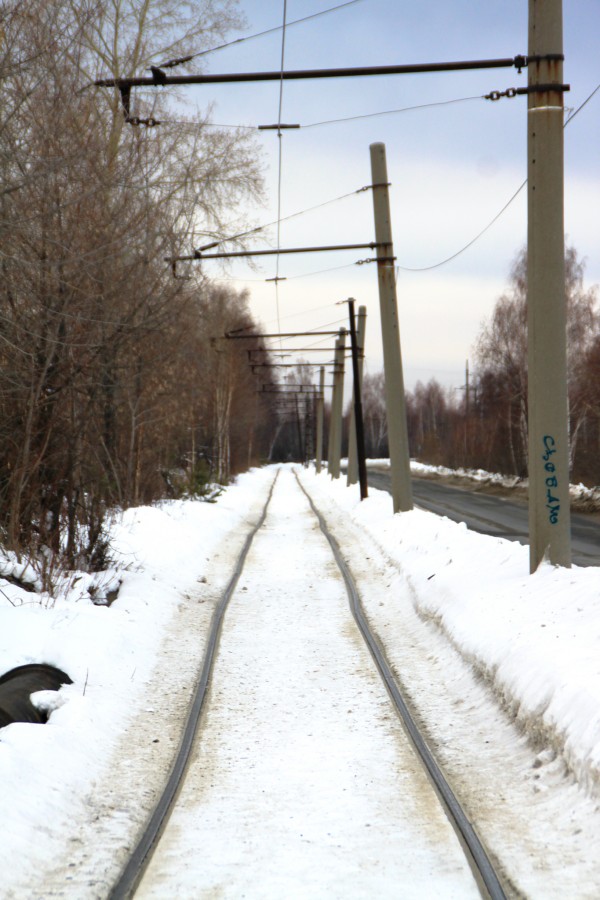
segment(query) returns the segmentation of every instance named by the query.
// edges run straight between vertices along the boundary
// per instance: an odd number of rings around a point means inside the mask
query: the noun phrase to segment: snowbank
[[[595,792],[600,788],[600,571],[596,568],[561,569],[544,563],[534,575],[529,575],[528,548],[517,543],[476,534],[462,525],[419,509],[393,516],[389,494],[372,489],[368,500],[359,502],[358,490],[330,480],[326,474],[305,473],[310,490],[326,508],[328,502],[347,512],[355,523],[366,530],[400,572],[411,590],[415,608],[421,616],[435,621],[459,651],[489,683],[502,704],[510,712],[537,746],[549,747],[562,756],[582,787]]]
[[[0,868],[6,873],[15,854],[27,856],[36,834],[36,860],[48,862],[60,845],[61,826],[78,815],[84,820],[94,785],[127,723],[138,709],[167,625],[184,597],[197,590],[212,553],[228,533],[254,515],[258,504],[262,507],[267,484],[273,475],[265,470],[245,474],[214,503],[188,500],[126,510],[112,526],[111,544],[116,570],[105,575],[108,582],[121,581],[118,597],[110,607],[93,604],[88,591],[91,575],[73,573],[59,599],[32,593],[9,582],[0,585],[0,674],[29,662],[45,662],[64,670],[74,681],[55,693],[44,692],[43,699],[55,708],[46,726],[14,722],[0,731],[1,821],[10,824],[10,832],[0,844]]]
[[[529,485],[528,479],[512,475],[505,475],[494,473],[481,469],[452,469],[442,466],[435,466],[411,460],[411,474],[422,477],[437,477],[461,480],[473,484],[501,487],[507,490],[517,490],[527,493]],[[570,485],[571,509],[588,512],[600,511],[600,486],[589,488],[581,483]],[[389,459],[367,460],[367,465],[378,467],[389,467]]]
[[[164,706],[164,698],[147,697],[162,638],[183,608],[206,589],[204,574],[224,547],[223,571],[229,568],[250,522],[257,520],[273,475],[272,467],[244,475],[213,504],[185,500],[127,511],[112,528],[112,542],[119,569],[107,574],[107,583],[121,582],[118,598],[110,607],[93,605],[89,593],[89,576],[73,575],[63,596],[54,601],[6,582],[0,587],[0,673],[27,662],[45,661],[67,672],[74,681],[52,696],[45,695],[55,708],[46,726],[13,723],[0,732],[1,813],[6,826],[0,849],[0,868],[8,873],[15,858],[44,867],[65,851],[61,835],[75,823],[94,822],[97,786],[140,704]],[[326,517],[353,520],[359,536],[349,550],[360,554],[360,533],[366,531],[398,573],[399,591],[408,586],[417,614],[435,624],[484,679],[537,748],[559,754],[582,787],[597,798],[600,782],[600,574],[598,568],[557,569],[544,564],[534,576],[528,575],[528,547],[470,532],[465,526],[420,510],[394,515],[389,494],[371,489],[369,499],[360,504],[357,489],[304,469],[300,475]],[[126,817],[121,807],[112,812],[113,818]]]

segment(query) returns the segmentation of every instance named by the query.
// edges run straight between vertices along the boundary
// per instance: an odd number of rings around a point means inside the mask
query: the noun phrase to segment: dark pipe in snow
[[[71,684],[72,680],[68,675],[59,669],[43,663],[37,663],[19,666],[7,672],[0,677],[0,728],[15,722],[22,722],[43,724],[47,721],[48,715],[46,711],[38,709],[31,703],[30,695],[38,691],[49,690],[57,690],[64,684]]]

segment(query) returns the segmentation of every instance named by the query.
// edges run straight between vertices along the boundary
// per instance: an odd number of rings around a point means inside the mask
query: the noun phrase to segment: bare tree
[[[373,374],[364,374],[362,388],[362,402],[365,433],[366,455],[372,458],[379,458],[388,455],[387,438],[387,420],[385,394],[385,379],[383,371]]]
[[[173,0],[75,2],[71,0],[25,0],[2,7],[2,27],[12,43],[0,42],[0,72],[4,101],[0,111],[0,410],[0,521],[7,542],[16,549],[43,546],[56,553],[65,551],[69,562],[89,552],[100,534],[105,505],[135,503],[158,495],[163,485],[159,472],[174,465],[186,447],[180,424],[182,411],[188,428],[202,405],[196,406],[198,391],[185,369],[186,359],[203,340],[200,308],[208,287],[201,276],[177,281],[163,259],[191,242],[195,235],[222,233],[227,229],[228,208],[235,208],[230,227],[236,227],[241,198],[257,198],[261,174],[248,138],[207,128],[201,116],[190,117],[183,135],[177,125],[145,130],[126,125],[119,97],[89,88],[89,74],[110,61],[114,72],[128,71],[198,38],[209,42],[231,24],[235,4],[218,0],[195,7]],[[175,39],[175,19],[184,27],[179,45]]]
[[[483,327],[476,346],[480,403],[484,404],[487,426],[498,434],[501,443],[509,448],[509,461],[500,463],[515,474],[524,475],[527,470],[527,270],[526,252],[523,248],[517,256],[511,272],[508,291],[499,298],[489,321]],[[600,322],[596,306],[597,289],[584,287],[584,263],[580,261],[574,248],[567,246],[565,254],[565,289],[567,308],[567,344],[572,456],[575,452],[585,413],[585,406],[579,386],[585,378],[585,358],[598,333]],[[497,458],[503,460],[502,446]],[[504,426],[499,428],[497,420],[503,420]]]

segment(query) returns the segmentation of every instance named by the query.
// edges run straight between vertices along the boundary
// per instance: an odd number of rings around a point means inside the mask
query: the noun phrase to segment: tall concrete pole
[[[376,242],[382,245],[377,248],[377,262],[384,363],[385,387],[393,505],[394,512],[411,510],[413,506],[405,399],[397,303],[395,274],[385,146],[382,142],[370,145]]]
[[[359,479],[357,447],[354,395],[353,396],[349,428],[349,445],[348,456],[347,485],[349,486],[357,483]],[[357,323],[357,340],[359,355],[359,359],[358,363],[360,384],[362,384],[364,357],[365,336],[366,332],[366,306],[360,306],[358,310]]]
[[[566,345],[566,310],[564,260],[564,187],[563,136],[564,116],[562,59],[554,59],[528,63],[529,88],[544,84],[547,89],[528,93],[528,410],[530,570],[535,571],[546,554],[553,564],[570,566],[569,450]],[[562,55],[562,0],[529,0],[529,56]]]
[[[334,388],[332,401],[331,422],[330,427],[332,432],[331,445],[331,455],[329,463],[329,472],[332,478],[340,478],[341,449],[342,441],[343,402],[344,384],[345,329],[340,329],[340,336],[336,341],[334,381]]]
[[[317,412],[316,435],[316,470],[317,474],[321,472],[322,462],[323,440],[324,397],[325,373],[325,368],[321,365],[320,370],[319,390],[317,397]]]

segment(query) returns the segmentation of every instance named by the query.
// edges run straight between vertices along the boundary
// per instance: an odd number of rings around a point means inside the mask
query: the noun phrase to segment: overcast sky
[[[507,282],[511,263],[526,239],[526,188],[474,246],[447,264],[421,272],[407,270],[433,266],[462,248],[494,218],[526,178],[526,98],[503,99],[495,103],[478,98],[491,91],[527,85],[526,70],[499,69],[456,73],[284,82],[281,122],[304,126],[282,136],[281,213],[283,217],[353,192],[370,183],[369,144],[380,141],[386,143],[391,194],[395,253],[399,266],[398,297],[406,388],[434,377],[447,386],[458,388],[464,384],[465,359],[473,359],[473,346],[481,326]],[[514,57],[527,51],[527,1],[480,3],[464,0],[422,0],[418,4],[395,0],[362,0],[286,30],[285,69],[320,68]],[[367,371],[375,372],[383,366],[375,265],[356,265],[369,251],[350,252],[280,257],[278,303],[274,284],[263,280],[275,276],[276,258],[266,257],[256,272],[240,261],[229,270],[233,285],[250,289],[252,310],[269,330],[276,330],[278,314],[282,330],[314,329],[341,322],[346,308],[334,305],[350,296],[368,308]],[[600,208],[600,90],[565,130],[565,227],[568,239],[587,261],[587,283],[600,282],[600,245],[598,219]],[[281,224],[281,247],[374,241],[371,192],[363,192]],[[564,5],[565,81],[571,84],[565,106],[576,109],[600,83],[600,0],[572,0]],[[279,83],[194,87],[190,98],[201,108],[214,103],[214,122],[255,126],[278,122]],[[206,72],[273,71],[280,69],[283,34],[279,31],[206,56]],[[278,176],[277,133],[257,132],[265,164],[267,198],[265,207],[250,211],[254,223],[261,224],[277,218]],[[284,0],[240,0],[249,35],[282,24]],[[336,6],[339,0],[287,0],[287,22]],[[453,100],[461,102],[319,126],[313,123]],[[251,246],[264,248],[267,244],[257,239]]]

